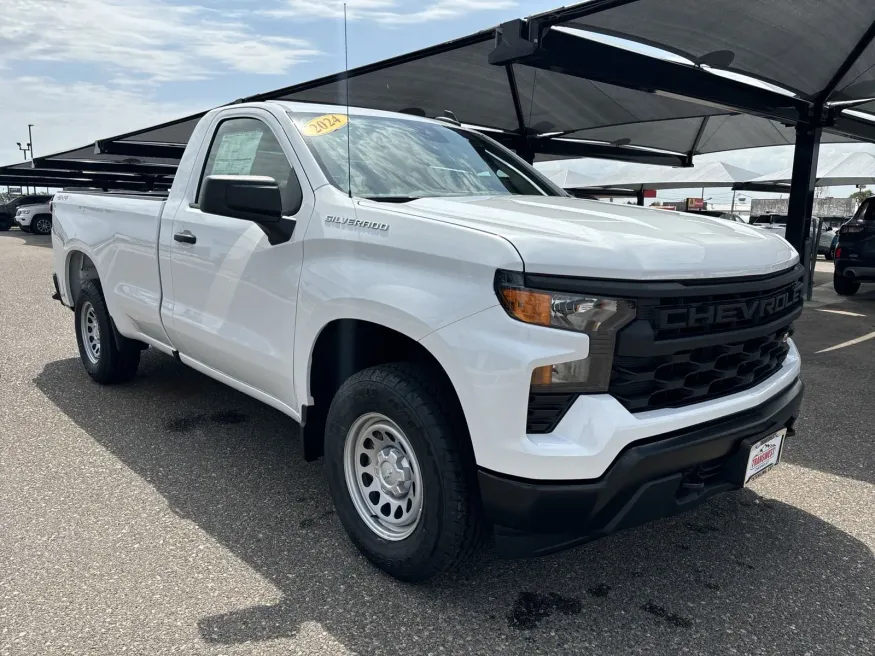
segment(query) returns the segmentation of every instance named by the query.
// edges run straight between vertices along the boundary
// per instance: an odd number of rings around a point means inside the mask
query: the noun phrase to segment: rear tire
[[[107,384],[126,382],[134,377],[138,368],[141,350],[140,343],[117,334],[104,300],[101,288],[96,281],[90,280],[83,283],[76,300],[74,309],[77,341],[81,360],[88,374],[98,383]]]
[[[421,582],[460,566],[479,550],[485,535],[485,525],[477,487],[475,463],[464,419],[445,381],[430,367],[405,363],[380,365],[357,373],[344,382],[331,403],[327,419],[324,450],[328,483],[339,520],[355,545],[368,560],[389,575],[407,582]],[[397,471],[387,464],[402,463]],[[389,488],[400,480],[400,488]]]
[[[844,296],[850,296],[856,294],[862,284],[860,282],[856,282],[838,274],[834,275],[834,276],[834,288],[837,294]]]

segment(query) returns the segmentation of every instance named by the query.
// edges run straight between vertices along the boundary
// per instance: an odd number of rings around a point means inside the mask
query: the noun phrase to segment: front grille
[[[704,279],[673,281],[639,281],[587,279],[537,274],[525,274],[525,284],[530,288],[624,299],[635,306],[636,318],[617,332],[608,393],[633,413],[690,405],[732,394],[760,384],[780,368],[789,350],[787,339],[792,332],[792,322],[802,313],[804,268],[798,263],[791,268],[772,274],[721,279]],[[530,394],[527,433],[550,433],[576,398],[575,394],[539,394]]]
[[[776,332],[748,340],[681,350],[671,354],[648,357],[631,357],[615,356],[609,392],[632,413],[662,408],[677,407],[721,397],[755,386],[770,376],[781,366],[789,350],[787,339],[791,331],[787,328],[782,328]]]
[[[761,309],[771,303],[774,309],[776,303],[783,307],[768,314],[768,322],[777,321],[794,313],[802,304],[802,280],[798,279],[771,289],[686,297],[665,297],[640,304],[637,318],[647,321],[653,326],[653,339],[657,341],[723,332],[730,332],[759,325],[765,321]],[[717,312],[722,312],[724,316],[718,317]]]
[[[552,432],[573,402],[577,395],[573,393],[530,393],[529,398],[526,430],[527,434],[542,434]]]

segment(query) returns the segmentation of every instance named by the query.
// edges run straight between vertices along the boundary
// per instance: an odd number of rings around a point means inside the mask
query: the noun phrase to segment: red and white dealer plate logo
[[[745,478],[745,485],[750,479],[777,464],[780,458],[782,443],[786,433],[786,428],[754,444],[750,451]]]

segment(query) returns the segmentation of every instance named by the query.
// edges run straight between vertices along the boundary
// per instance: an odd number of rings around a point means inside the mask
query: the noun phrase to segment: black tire
[[[834,259],[834,252],[832,248],[830,248],[825,254],[825,260],[830,261]]]
[[[464,419],[443,377],[427,366],[396,362],[360,371],[344,382],[331,403],[326,424],[324,452],[327,478],[338,518],[354,544],[369,561],[392,577],[408,582],[421,582],[461,566],[480,549],[485,537],[485,523],[479,497],[473,452]],[[409,536],[398,541],[383,539],[368,526],[357,511],[346,481],[344,465],[344,447],[351,427],[360,416],[374,412],[382,414],[399,426],[412,446],[420,465],[423,491],[422,507],[416,527]]]
[[[51,233],[52,218],[51,215],[38,215],[33,218],[30,225],[31,230],[34,234],[41,235],[47,235]],[[47,222],[47,225],[42,225]]]
[[[843,276],[836,274],[834,277],[834,288],[837,294],[844,296],[850,296],[856,294],[859,289],[860,289],[861,283],[849,279]]]
[[[74,310],[77,342],[81,360],[88,374],[97,382],[103,384],[111,384],[129,381],[136,375],[140,359],[141,347],[140,343],[116,334],[99,283],[90,280],[83,283],[76,300]],[[99,345],[99,354],[93,360],[85,343],[86,338],[83,329],[83,315],[92,308],[100,336],[95,340]]]

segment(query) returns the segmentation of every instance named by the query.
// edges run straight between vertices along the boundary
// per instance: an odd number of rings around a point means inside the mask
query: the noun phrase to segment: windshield
[[[562,191],[514,155],[475,133],[437,124],[394,117],[354,116],[348,123],[346,114],[289,113],[324,173],[334,186],[348,194],[351,180],[353,196],[402,201],[420,197],[486,195],[565,195]],[[351,163],[351,176],[347,164],[348,158]],[[349,129],[349,159],[347,139]]]

